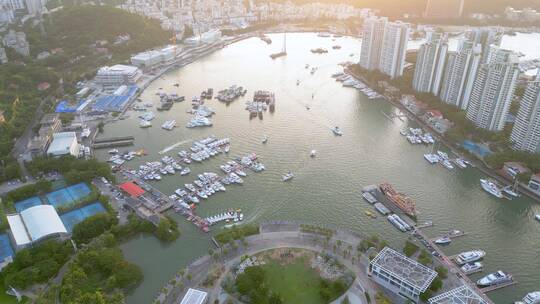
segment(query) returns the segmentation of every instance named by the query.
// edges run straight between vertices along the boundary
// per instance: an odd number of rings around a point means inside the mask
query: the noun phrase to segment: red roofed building
[[[127,182],[125,183],[124,183],[119,186],[121,190],[122,190],[128,194],[133,197],[138,197],[145,193],[144,189],[143,189],[134,183],[132,182]]]

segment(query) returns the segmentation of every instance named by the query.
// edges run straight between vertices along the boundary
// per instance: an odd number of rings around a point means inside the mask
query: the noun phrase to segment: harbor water
[[[155,81],[141,96],[142,101],[153,103],[156,114],[152,128],[139,129],[138,112],[127,111],[128,118],[106,125],[103,137],[134,135],[135,146],[118,148],[120,151],[146,149],[149,154],[126,163],[127,167],[136,168],[140,164],[161,159],[160,151],[165,150],[167,155],[175,156],[178,151],[189,148],[192,141],[211,135],[231,138],[231,153],[217,156],[207,161],[189,165],[192,171],[188,176],[165,176],[161,182],[150,182],[166,194],[194,180],[199,173],[209,171],[221,174],[219,166],[234,156],[255,152],[267,168],[261,173],[248,172],[243,185],[228,185],[226,193],[219,193],[200,203],[195,212],[204,217],[221,213],[230,208],[241,208],[247,222],[288,220],[343,227],[369,235],[378,234],[399,250],[409,235],[399,232],[382,216],[372,220],[364,211],[373,209],[359,194],[363,186],[388,181],[398,190],[407,194],[416,202],[419,223],[430,220],[435,224],[423,231],[434,237],[454,229],[465,231],[467,236],[456,239],[443,250],[449,255],[472,249],[482,249],[488,252],[484,260],[486,270],[473,278],[501,269],[514,275],[519,284],[488,294],[497,303],[509,303],[540,287],[540,223],[534,220],[534,214],[540,212],[540,205],[529,199],[499,200],[482,191],[478,180],[484,176],[474,169],[450,171],[439,165],[429,165],[422,156],[432,148],[421,145],[411,145],[399,132],[402,128],[415,125],[405,119],[387,117],[400,112],[384,100],[371,100],[355,89],[343,87],[330,76],[341,69],[339,63],[358,60],[361,42],[353,37],[325,38],[309,33],[287,34],[287,56],[272,60],[269,55],[281,50],[283,35],[269,35],[274,42],[269,45],[257,38],[251,38],[229,46],[178,70],[172,71]],[[210,238],[221,226],[213,226],[210,234],[203,234],[182,217],[171,212],[182,230],[182,237],[170,244],[162,244],[154,236],[141,236],[121,245],[127,259],[141,267],[145,277],[144,282],[128,296],[128,304],[150,303],[161,288],[180,269],[212,248]],[[214,99],[205,103],[216,111],[212,127],[189,129],[184,126],[190,118],[191,97],[210,87],[216,92],[232,85],[241,85],[249,91],[245,96],[227,105]],[[244,103],[251,99],[255,90],[268,90],[276,93],[275,113],[265,112],[263,118],[250,118]],[[155,108],[159,103],[158,92],[184,94],[187,101],[175,104],[170,111],[157,112]],[[162,122],[175,119],[178,126],[170,132],[160,128]],[[290,170],[296,175],[292,181],[283,182],[281,176]],[[328,54],[312,54],[310,48],[328,48]],[[338,125],[343,131],[343,136],[335,136],[330,129]],[[109,157],[106,150],[97,150],[97,156],[104,161]],[[316,157],[309,157],[312,149],[318,150]],[[311,67],[319,68],[314,74],[310,74]],[[269,139],[265,145],[261,142],[265,135]],[[342,49],[331,49],[337,43]]]

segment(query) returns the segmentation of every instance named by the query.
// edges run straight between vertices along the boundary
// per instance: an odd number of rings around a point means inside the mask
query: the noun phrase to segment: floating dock
[[[511,282],[504,283],[493,286],[485,287],[480,289],[481,292],[485,293],[500,289],[509,286],[514,285],[518,283],[516,280],[512,280]]]

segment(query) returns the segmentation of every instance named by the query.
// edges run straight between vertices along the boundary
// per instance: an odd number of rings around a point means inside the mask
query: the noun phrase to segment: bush
[[[52,183],[49,181],[44,179],[40,179],[34,184],[30,184],[9,192],[6,195],[6,200],[15,202],[29,198],[29,197],[51,191],[52,187]]]
[[[172,219],[168,217],[165,217],[160,220],[156,229],[155,230],[155,234],[158,239],[169,242],[176,240],[180,235],[180,231],[179,231],[177,222]]]
[[[236,240],[241,239],[250,235],[259,234],[259,226],[253,225],[245,225],[241,226],[234,226],[231,228],[225,228],[214,237],[218,243],[222,245],[230,242]]]
[[[106,231],[110,229],[117,221],[115,217],[107,213],[100,213],[87,218],[78,224],[73,228],[72,239],[78,244],[85,244],[94,238],[102,234]]]

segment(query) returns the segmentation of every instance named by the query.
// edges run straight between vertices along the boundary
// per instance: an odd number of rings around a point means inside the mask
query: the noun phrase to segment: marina
[[[357,186],[389,181],[395,189],[409,196],[416,205],[418,222],[433,221],[434,228],[426,229],[426,238],[431,239],[456,227],[471,236],[457,239],[441,250],[450,255],[476,248],[485,250],[489,257],[484,266],[486,274],[501,269],[513,274],[520,283],[488,293],[495,303],[510,303],[521,298],[540,284],[531,270],[540,267],[535,257],[540,226],[534,217],[540,210],[531,200],[523,196],[512,201],[500,200],[484,192],[478,181],[486,176],[474,168],[450,172],[438,165],[433,167],[422,158],[424,153],[429,153],[431,147],[424,145],[412,145],[399,134],[399,130],[419,127],[409,119],[389,121],[380,112],[399,115],[400,111],[383,100],[369,98],[354,88],[342,88],[342,83],[329,80],[340,62],[359,59],[348,55],[361,47],[356,39],[342,37],[333,42],[327,38],[319,38],[314,34],[287,33],[287,56],[274,61],[267,57],[273,50],[258,38],[249,39],[229,46],[178,70],[173,70],[150,85],[141,95],[143,101],[159,104],[158,87],[171,88],[174,83],[181,83],[180,95],[197,96],[209,87],[220,89],[239,83],[250,93],[229,104],[215,100],[204,102],[218,113],[212,117],[213,127],[191,129],[182,127],[166,132],[158,127],[166,120],[175,119],[181,127],[192,118],[184,113],[192,107],[190,101],[175,104],[171,110],[157,113],[152,128],[140,129],[136,112],[127,111],[131,117],[106,126],[100,137],[112,137],[130,134],[137,138],[131,150],[146,149],[149,155],[133,159],[129,164],[134,167],[159,159],[157,152],[179,141],[191,141],[214,134],[219,138],[232,138],[231,157],[243,151],[252,151],[264,160],[265,174],[254,174],[247,170],[243,186],[224,186],[228,189],[196,205],[196,213],[205,216],[219,214],[230,208],[241,208],[246,223],[276,220],[304,221],[319,225],[334,224],[367,234],[383,237],[393,248],[402,248],[406,234],[390,226],[386,218],[372,219],[363,212],[370,206],[360,195]],[[151,303],[151,297],[181,268],[195,257],[207,254],[209,241],[202,237],[199,229],[181,215],[169,211],[170,216],[177,220],[183,236],[177,241],[165,247],[151,237],[140,237],[122,245],[127,259],[141,266],[145,274],[145,282],[128,297],[128,304]],[[206,171],[220,174],[220,167],[230,159],[226,153],[199,163],[192,161],[190,173],[184,177],[177,173],[149,183],[168,195]],[[280,108],[272,115],[265,115],[264,120],[246,118],[245,101],[251,99],[253,92],[262,89],[275,93]],[[343,52],[330,52],[323,56],[310,55],[309,49],[319,47],[329,48],[338,43],[342,46]],[[385,197],[381,203],[404,220],[413,222],[390,202],[387,207]],[[294,179],[284,184],[280,178],[290,170],[295,174]],[[283,38],[283,34],[269,34],[276,48]],[[336,137],[331,131],[332,126],[339,126],[343,131],[343,137]],[[100,159],[108,160],[107,148],[95,152]],[[306,63],[319,68],[313,76],[305,68]],[[179,147],[166,154],[173,156],[186,147]],[[317,159],[311,159],[309,153],[313,149],[317,150]],[[265,134],[268,138],[267,144],[260,144]],[[306,60],[306,54],[318,59]],[[306,111],[307,100],[311,109]],[[211,235],[219,229],[212,228]]]

